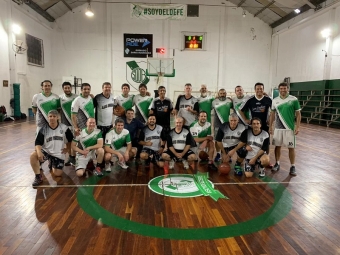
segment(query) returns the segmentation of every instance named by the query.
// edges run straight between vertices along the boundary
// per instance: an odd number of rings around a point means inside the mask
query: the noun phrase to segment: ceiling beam
[[[301,0],[312,8],[314,9],[317,7],[309,1],[307,0]]]
[[[241,7],[241,5],[247,0],[242,0],[237,6],[237,7]]]
[[[64,0],[61,0],[67,8],[71,11],[72,11],[72,9],[70,5]]]
[[[258,16],[261,12],[262,14],[262,12],[276,2],[274,1],[276,0],[274,0],[272,1],[265,6],[256,13],[255,13],[254,17]]]
[[[52,16],[39,6],[39,5],[32,1],[26,1],[25,3],[31,8],[46,19],[47,20],[50,22],[54,22],[55,20]]]

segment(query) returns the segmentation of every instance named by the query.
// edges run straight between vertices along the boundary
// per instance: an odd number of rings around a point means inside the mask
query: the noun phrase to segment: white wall
[[[191,82],[197,91],[202,83],[206,83],[211,90],[223,87],[232,92],[234,87],[239,84],[244,86],[246,90],[251,90],[256,81],[261,81],[268,85],[271,38],[271,28],[260,20],[249,15],[243,18],[241,9],[226,8],[222,6],[200,6],[200,18],[188,18],[182,21],[138,20],[130,18],[130,4],[115,4],[93,3],[91,5],[95,15],[91,20],[84,15],[86,4],[77,8],[73,13],[68,13],[57,20],[53,36],[53,81],[61,85],[62,77],[72,75],[83,78],[83,82],[88,82],[92,85],[94,94],[101,92],[101,84],[105,81],[111,81],[115,91],[120,91],[121,84],[126,82],[126,62],[133,60],[140,61],[146,61],[146,59],[123,58],[123,33],[153,34],[154,57],[158,57],[155,52],[155,47],[164,47],[168,50],[166,57],[172,57],[173,48],[175,50],[175,60],[176,78],[164,78],[164,84],[168,90],[168,96],[173,96],[173,91],[178,90],[182,91],[185,83]],[[200,32],[207,32],[207,50],[198,52],[181,51],[181,31]],[[156,89],[157,85],[153,77],[148,84],[149,90]],[[253,27],[255,32],[250,32]],[[255,34],[257,38],[253,40]]]
[[[11,97],[10,89],[2,87],[2,80],[7,80],[11,83],[17,82],[21,84],[21,112],[22,112],[27,114],[29,106],[31,108],[31,100],[34,94],[40,92],[40,82],[45,79],[50,79],[52,67],[51,62],[51,41],[52,29],[48,23],[43,18],[27,7],[23,6],[18,6],[11,1],[5,0],[0,0],[0,69],[0,96],[1,104],[4,104],[10,114],[9,101]],[[14,56],[14,52],[12,49],[12,42],[18,39],[25,39],[25,33],[27,33],[43,40],[44,48],[44,57],[45,67],[43,68],[27,65],[27,59],[25,54]],[[22,28],[21,34],[14,37],[11,30],[11,24],[14,23],[19,24]]]
[[[297,82],[340,78],[340,38],[339,34],[340,18],[340,6],[337,4],[329,8],[319,12],[302,20],[295,24],[288,22],[280,26],[282,30],[275,33],[272,38],[271,71],[271,76],[270,81],[273,86],[277,86],[285,77],[290,77],[292,82]],[[332,30],[329,47],[327,49],[326,39],[321,37],[321,31],[326,28],[331,28]],[[326,50],[328,54],[327,58],[322,50]]]

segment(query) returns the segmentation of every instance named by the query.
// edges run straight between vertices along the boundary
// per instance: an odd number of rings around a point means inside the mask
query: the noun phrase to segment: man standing
[[[217,170],[213,162],[214,150],[214,145],[213,138],[211,130],[211,125],[212,124],[207,121],[207,114],[204,110],[199,113],[199,116],[198,120],[191,124],[190,129],[191,134],[197,144],[198,149],[197,154],[198,155],[199,155],[198,151],[203,150],[203,151],[207,150],[209,157],[208,165],[210,169]]]
[[[62,84],[62,88],[64,92],[65,93],[59,96],[60,100],[61,110],[61,123],[67,126],[71,130],[73,130],[72,126],[71,111],[71,107],[72,103],[77,96],[77,95],[73,94],[72,91],[72,86],[70,82],[65,82]],[[68,150],[69,158],[67,162],[64,164],[67,166],[72,165],[70,164],[75,165],[75,154],[76,153],[71,150],[71,144],[70,142],[67,146]]]
[[[145,126],[143,123],[134,117],[134,110],[132,109],[127,109],[125,114],[124,123],[124,128],[127,129],[130,134],[132,144],[132,148],[133,147],[139,148],[138,153],[140,153],[141,147],[138,142],[138,139],[140,132]]]
[[[140,154],[140,158],[145,161],[145,166],[148,167],[150,162],[154,162],[160,167],[164,167],[164,163],[161,158],[165,145],[166,140],[166,136],[163,130],[162,126],[156,124],[156,115],[150,114],[148,118],[147,125],[141,132],[139,138],[139,144],[143,146],[142,151]]]
[[[129,94],[130,90],[130,85],[125,83],[121,86],[122,92],[122,94],[117,96],[116,99],[116,101],[117,105],[122,106],[125,110],[130,109],[133,107],[133,103],[134,95],[131,95]]]
[[[229,114],[229,121],[221,125],[217,133],[216,138],[216,142],[222,153],[222,162],[230,162],[233,155],[234,155],[236,151],[239,157],[239,152],[236,148],[239,143],[242,132],[246,129],[243,124],[239,123],[239,119],[236,113]],[[243,174],[241,167],[241,161],[237,160],[235,164],[234,173],[240,176]]]
[[[244,95],[244,91],[242,87],[242,86],[239,85],[235,87],[235,92],[236,96],[234,97],[232,97],[234,111],[236,112],[242,124],[247,126],[248,124],[242,117],[238,112],[239,108],[243,102],[244,101],[248,99],[249,99],[250,96],[248,95]],[[251,117],[249,113],[249,109],[245,109],[244,113],[247,119],[250,119]]]
[[[73,127],[74,127],[75,136],[78,136],[80,134],[81,130],[87,127],[87,120],[90,118],[95,118],[93,100],[91,96],[90,97],[91,88],[90,84],[86,83],[81,84],[81,94],[76,98],[74,100],[71,107],[72,115],[71,115]]]
[[[97,125],[97,128],[101,130],[103,138],[104,141],[105,139],[106,133],[113,127],[112,122],[113,124],[113,110],[115,106],[115,101],[113,96],[111,92],[111,83],[107,82],[104,82],[102,86],[102,93],[95,96],[93,100],[94,105],[95,109],[95,117]]]
[[[272,170],[277,172],[280,168],[281,145],[282,146],[288,147],[290,163],[291,163],[290,171],[290,175],[296,176],[295,161],[295,151],[296,141],[295,137],[299,132],[300,125],[301,119],[301,110],[299,102],[297,98],[293,96],[289,95],[289,88],[287,83],[281,83],[278,85],[280,96],[273,99],[270,117],[270,134],[273,134],[272,144],[275,145],[275,156],[276,162]],[[275,129],[273,133],[273,123],[275,119]],[[296,126],[295,123],[295,116],[296,118]]]
[[[58,123],[58,110],[52,110],[47,113],[48,119],[48,124],[39,129],[38,133],[35,140],[35,151],[31,154],[30,159],[30,163],[33,170],[35,174],[35,179],[31,186],[36,186],[40,185],[43,181],[42,179],[40,166],[44,161],[49,160],[50,164],[52,168],[52,171],[55,176],[61,176],[63,171],[65,156],[64,154],[68,151],[65,147],[65,143],[72,142],[73,135],[69,128],[65,125],[61,123]]]
[[[173,111],[173,106],[172,102],[169,98],[165,97],[166,91],[165,87],[163,86],[159,86],[158,91],[159,97],[155,98],[150,105],[149,108],[150,109],[149,114],[155,114],[156,118],[156,123],[161,126],[163,127],[163,131],[167,133],[170,131],[170,120],[171,114]]]
[[[265,167],[269,165],[269,157],[266,153],[269,148],[269,134],[265,131],[261,129],[261,121],[258,117],[253,117],[250,122],[252,129],[245,129],[242,133],[240,139],[240,143],[236,146],[235,150],[241,149],[239,153],[238,152],[239,156],[238,160],[239,164],[242,163],[243,159],[246,158],[245,167],[245,171],[254,171],[256,165],[259,165],[259,177],[265,177]]]
[[[182,117],[184,120],[184,127],[188,129],[189,129],[190,125],[196,120],[199,110],[198,99],[191,95],[192,90],[192,86],[190,83],[186,83],[188,84],[185,84],[185,94],[178,97],[175,108],[179,117]]]
[[[59,96],[51,92],[52,88],[52,82],[48,80],[44,80],[41,84],[41,86],[42,92],[34,95],[32,101],[32,110],[34,114],[36,117],[36,124],[38,128],[38,129],[49,123],[48,119],[48,115],[49,111],[54,110],[58,110],[60,107],[60,101]]]
[[[212,103],[215,115],[214,120],[214,134],[216,138],[216,136],[219,129],[222,124],[229,121],[229,116],[232,111],[233,103],[231,98],[227,96],[226,90],[221,88],[218,92],[218,98],[215,99]],[[220,160],[221,156],[220,153],[220,149],[217,145],[217,143],[215,144],[216,152],[216,156],[214,160],[216,161],[216,162]]]
[[[118,158],[118,165],[122,167],[123,169],[127,169],[129,167],[125,164],[128,160],[136,156],[136,149],[132,148],[130,134],[128,130],[124,128],[124,120],[118,117],[115,121],[115,127],[108,132],[105,141],[105,160],[106,164],[105,169],[106,173],[111,171],[111,167],[109,163],[112,157],[113,156]]]
[[[77,152],[76,173],[78,177],[84,176],[86,167],[90,160],[97,160],[97,164],[93,173],[98,176],[103,176],[101,168],[103,168],[103,159],[104,155],[102,134],[100,130],[96,128],[96,122],[94,118],[90,117],[86,123],[86,128],[82,129],[79,135],[75,137],[72,143],[72,149]]]
[[[133,99],[133,106],[134,104],[136,108],[135,118],[142,122],[144,125],[147,121],[148,117],[149,107],[153,99],[152,97],[147,95],[147,86],[144,84],[140,84],[139,86],[139,90],[140,94],[135,95]]]
[[[246,117],[245,113],[246,113],[248,110],[252,118],[256,117],[260,119],[262,124],[262,129],[269,133],[269,128],[267,124],[268,122],[268,114],[272,104],[272,100],[267,96],[264,95],[264,87],[263,83],[256,83],[254,87],[255,91],[255,95],[250,96],[248,99],[244,100],[242,104],[240,106],[238,112],[243,120],[248,124],[250,123],[250,119]]]
[[[184,119],[181,117],[177,117],[175,120],[175,128],[171,130],[167,138],[167,145],[168,149],[162,154],[162,158],[167,161],[169,161],[169,170],[174,168],[175,161],[181,160],[183,163],[185,169],[189,169],[188,161],[192,161],[196,160],[195,153],[190,149],[191,145],[192,137],[190,133],[187,129],[183,128]]]
[[[214,99],[215,98],[207,94],[207,89],[206,85],[201,85],[201,89],[200,90],[201,94],[199,98],[198,96],[199,109],[200,113],[201,111],[205,111],[207,114],[207,120],[210,124],[211,122],[211,112],[213,108],[212,107],[212,103]]]

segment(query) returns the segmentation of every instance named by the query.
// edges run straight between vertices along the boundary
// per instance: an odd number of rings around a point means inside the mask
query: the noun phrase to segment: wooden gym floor
[[[157,194],[150,190],[147,184],[152,178],[164,175],[164,170],[156,168],[145,169],[141,166],[131,165],[131,169],[121,170],[116,167],[111,173],[101,178],[90,175],[86,178],[76,178],[73,167],[65,167],[65,172],[62,178],[54,179],[44,164],[44,185],[34,190],[31,185],[34,178],[29,162],[29,156],[34,147],[35,122],[31,121],[0,123],[0,254],[96,254],[139,255],[164,254],[168,255],[255,254],[340,254],[340,188],[339,152],[340,130],[303,124],[297,142],[297,155],[296,164],[298,176],[294,177],[289,176],[289,165],[287,148],[282,150],[281,169],[277,174],[267,170],[265,179],[260,179],[256,176],[249,178],[234,176],[232,172],[228,175],[220,175],[216,172],[209,172],[209,179],[214,183],[214,187],[229,198],[216,201],[209,197],[176,198]],[[195,163],[189,170],[184,170],[180,164],[176,165],[175,170],[169,172],[171,176],[207,171],[206,166]]]

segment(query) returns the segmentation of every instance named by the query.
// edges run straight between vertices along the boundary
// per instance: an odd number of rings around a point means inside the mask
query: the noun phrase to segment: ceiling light
[[[94,16],[94,13],[92,11],[90,3],[89,2],[87,9],[85,13],[86,16],[90,17]]]
[[[12,25],[12,30],[14,34],[20,34],[21,30],[21,27],[19,25],[15,24]]]
[[[244,10],[242,15],[244,19],[246,16],[246,11]]]
[[[323,30],[322,29],[321,34],[323,38],[327,38],[330,37],[331,33],[331,30],[328,28]]]
[[[301,12],[299,9],[295,9],[294,11],[297,15],[298,14]]]

